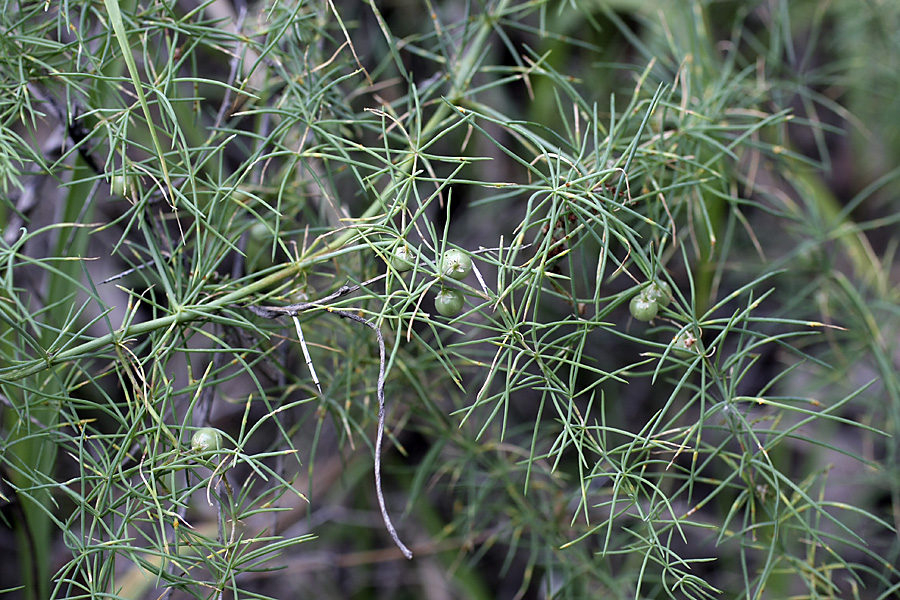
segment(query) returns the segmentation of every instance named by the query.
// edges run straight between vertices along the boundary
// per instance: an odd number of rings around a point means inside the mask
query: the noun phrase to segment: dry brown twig
[[[381,475],[381,463],[385,418],[385,397],[384,393],[386,362],[386,353],[383,335],[379,327],[370,321],[349,310],[337,309],[326,305],[326,303],[354,292],[387,276],[381,275],[356,285],[344,285],[331,295],[316,301],[304,302],[281,307],[247,305],[246,308],[258,316],[271,319],[289,315],[294,321],[300,337],[297,315],[302,312],[315,309],[323,309],[342,318],[349,319],[367,326],[375,332],[379,348],[379,371],[376,392],[378,403],[378,424],[375,447],[374,466],[376,493],[384,524],[393,541],[408,560],[414,556],[407,546],[400,540],[387,511],[383,493]],[[317,379],[307,352],[304,346],[304,354],[314,379]]]

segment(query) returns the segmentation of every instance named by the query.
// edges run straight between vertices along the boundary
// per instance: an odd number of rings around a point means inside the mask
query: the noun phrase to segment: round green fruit
[[[665,282],[652,282],[646,287],[641,292],[646,298],[657,303],[660,308],[665,308],[672,302],[672,294],[671,287]]]
[[[215,452],[221,449],[223,444],[223,436],[219,430],[209,427],[205,427],[196,431],[193,435],[191,441],[191,446],[194,451],[200,453]]]
[[[650,299],[642,292],[633,297],[630,302],[629,308],[632,316],[636,319],[642,321],[650,321],[658,314],[658,305],[656,301]]]
[[[406,272],[412,269],[414,257],[408,246],[404,245],[400,245],[394,252],[390,262],[392,268],[400,273]]]
[[[692,330],[685,330],[679,334],[673,339],[672,346],[672,351],[674,355],[680,358],[687,359],[693,358],[700,354],[699,340]]]
[[[122,175],[115,175],[110,178],[111,194],[115,196],[125,196],[129,191],[129,181],[127,177]]]
[[[446,317],[454,317],[461,313],[464,304],[464,299],[462,294],[456,290],[448,288],[441,288],[434,300],[435,307],[438,313]]]
[[[442,259],[441,268],[442,274],[453,279],[460,280],[464,279],[473,270],[472,260],[469,255],[460,250],[454,249],[450,249],[445,252]]]

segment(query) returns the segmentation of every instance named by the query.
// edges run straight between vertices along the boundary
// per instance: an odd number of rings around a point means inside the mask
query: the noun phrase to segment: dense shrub
[[[886,4],[791,2],[391,2],[127,3],[14,3],[3,10],[0,113],[3,237],[0,247],[0,472],[4,546],[17,549],[0,586],[23,598],[176,598],[433,598],[890,597],[898,592],[898,422],[896,245],[897,121],[881,117],[896,101],[899,10]]]

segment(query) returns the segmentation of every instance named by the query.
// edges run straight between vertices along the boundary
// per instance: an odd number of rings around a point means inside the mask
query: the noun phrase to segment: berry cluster
[[[473,271],[472,257],[459,249],[450,249],[444,252],[439,265],[441,276],[456,280],[462,280]],[[453,288],[442,286],[435,297],[435,308],[440,315],[447,317],[454,317],[461,313],[464,306],[464,297],[461,292]],[[390,261],[391,267],[401,274],[412,269],[414,256],[407,245],[401,245],[394,253]]]
[[[641,290],[637,295],[632,298],[629,307],[632,316],[636,319],[642,321],[650,321],[656,317],[660,308],[664,308],[669,305],[672,299],[671,287],[665,282],[652,282]]]

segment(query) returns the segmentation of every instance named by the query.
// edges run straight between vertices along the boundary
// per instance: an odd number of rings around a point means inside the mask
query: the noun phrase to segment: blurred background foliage
[[[888,598],[897,596],[900,508],[897,274],[897,179],[900,174],[900,6],[887,1],[531,1],[125,2],[5,3],[0,40],[0,402],[0,543],[12,559],[0,566],[0,590],[24,598],[629,598]],[[647,324],[631,317],[628,302],[651,280],[670,284],[674,301]],[[477,271],[458,283],[441,274],[440,255],[452,246],[472,255]],[[387,531],[372,475],[380,463],[387,511],[415,558],[407,562]],[[433,295],[445,285],[467,297],[461,316],[447,320],[434,312]],[[224,433],[223,450],[204,455],[190,441],[206,425]],[[376,446],[382,367],[386,402],[383,457]],[[414,269],[403,275],[390,260],[407,247]],[[385,362],[375,332],[344,313],[366,320],[384,335]],[[293,304],[295,315],[270,312]]]

